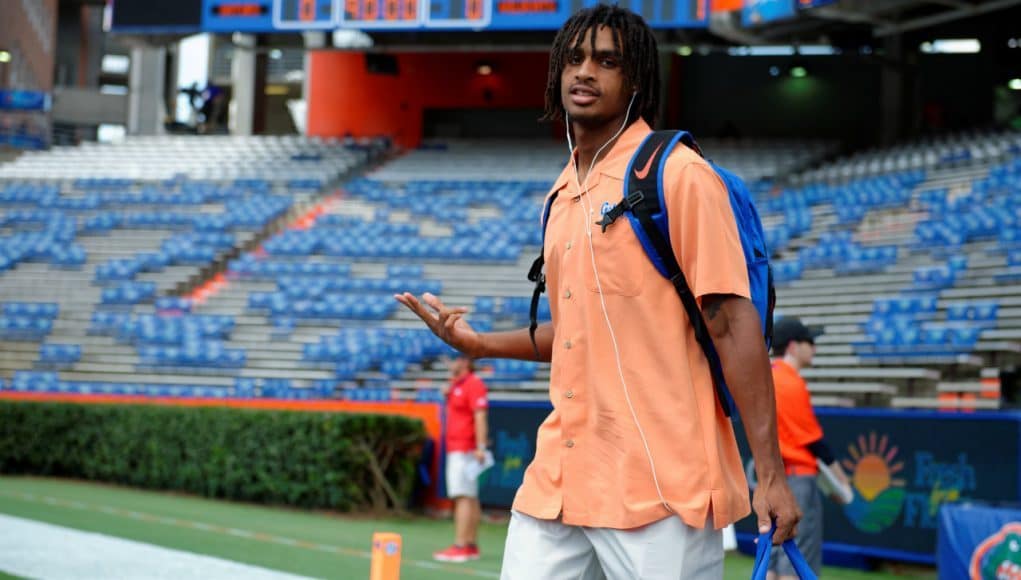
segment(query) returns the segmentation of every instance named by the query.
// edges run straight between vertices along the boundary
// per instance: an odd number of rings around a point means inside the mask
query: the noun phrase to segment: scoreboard
[[[745,0],[742,12],[742,22],[744,26],[755,26],[774,21],[792,18],[796,15],[797,3],[793,0]]]
[[[329,30],[342,28],[390,31],[431,29],[505,31],[556,30],[577,10],[597,4],[600,0],[106,0],[113,5],[112,29],[116,32],[135,33],[245,32],[260,33],[312,30]],[[710,0],[602,0],[618,3],[643,16],[650,26],[657,29],[704,28],[708,23]],[[795,17],[801,11],[833,3],[837,0],[741,0],[743,25],[752,27]]]
[[[753,27],[776,21],[795,18],[799,11],[823,6],[834,3],[838,0],[744,0],[742,12],[742,24],[747,27]]]
[[[559,28],[571,14],[581,8],[597,4],[599,0],[201,0],[201,30],[208,32],[270,32],[294,30],[326,30],[340,28],[395,31],[413,29],[509,30],[554,30]],[[620,0],[620,4],[642,15],[653,28],[698,28],[707,26],[708,0]],[[144,0],[114,0],[115,15],[118,4]]]

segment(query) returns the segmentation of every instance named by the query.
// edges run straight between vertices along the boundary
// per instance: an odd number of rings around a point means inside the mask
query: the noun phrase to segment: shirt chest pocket
[[[644,284],[648,259],[638,239],[634,233],[627,217],[623,217],[618,219],[603,232],[600,226],[591,225],[591,247],[594,257],[585,255],[586,263],[583,267],[588,290],[592,292],[602,292],[608,295],[637,296],[641,293]]]

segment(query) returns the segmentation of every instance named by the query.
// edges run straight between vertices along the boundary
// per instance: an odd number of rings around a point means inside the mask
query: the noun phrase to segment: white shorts
[[[721,580],[724,572],[724,554],[721,530],[692,528],[675,516],[632,530],[568,526],[557,520],[542,520],[514,511],[511,518],[505,547],[501,580],[559,580],[563,579],[596,580]]]
[[[467,476],[465,467],[468,462],[478,462],[473,452],[451,452],[446,455],[446,494],[448,498],[466,497],[477,498],[479,493],[478,478],[471,478]]]

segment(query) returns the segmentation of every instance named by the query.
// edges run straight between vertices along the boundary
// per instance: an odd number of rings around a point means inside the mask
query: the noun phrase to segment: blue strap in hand
[[[752,580],[765,580],[769,569],[769,562],[771,553],[773,536],[776,528],[775,522],[769,532],[760,534],[758,538],[754,567],[752,573]],[[817,576],[809,566],[795,544],[794,540],[789,539],[782,544],[782,548],[791,562],[800,580],[817,580]]]

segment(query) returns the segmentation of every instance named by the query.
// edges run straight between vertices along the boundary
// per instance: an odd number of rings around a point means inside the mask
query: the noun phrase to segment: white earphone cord
[[[583,185],[579,179],[577,163],[574,157],[574,149],[572,141],[569,115],[567,115],[567,139],[575,171],[575,179],[579,194],[585,205],[583,212],[584,229],[590,251],[590,257],[602,310],[613,348],[618,374],[628,407],[643,444],[649,463],[655,487],[662,504],[668,511],[674,512],[666,500],[659,483],[652,454],[647,440],[631,401],[623,371],[619,348],[608,312],[595,258],[594,247],[592,240],[592,226],[589,222],[593,213],[592,205],[586,194],[588,193],[587,184],[593,168],[603,150],[622,134],[626,127],[637,92],[632,94],[622,126],[611,138],[598,149],[591,162]]]

